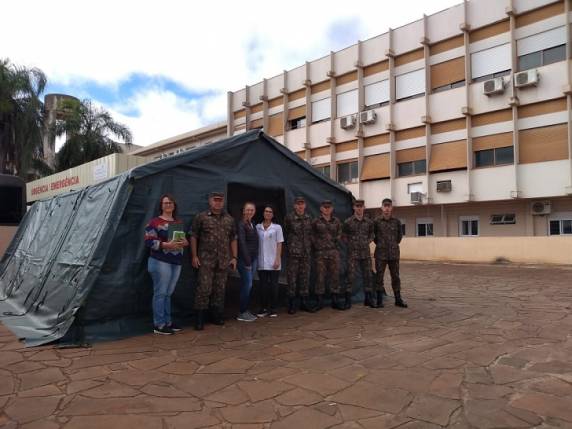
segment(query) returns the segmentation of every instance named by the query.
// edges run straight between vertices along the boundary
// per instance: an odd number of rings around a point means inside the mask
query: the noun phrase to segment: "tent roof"
[[[256,141],[260,141],[267,144],[284,156],[304,169],[317,178],[328,183],[339,190],[347,194],[352,194],[345,187],[318,172],[309,164],[283,145],[268,135],[261,131],[257,130],[253,130],[248,132],[212,143],[206,145],[193,148],[180,154],[159,160],[133,168],[129,173],[129,178],[138,179],[168,170],[183,164],[188,164],[217,153],[235,148],[241,145],[251,144]]]

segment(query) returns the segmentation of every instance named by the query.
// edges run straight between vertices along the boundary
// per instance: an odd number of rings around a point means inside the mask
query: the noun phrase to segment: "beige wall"
[[[2,258],[13,237],[16,233],[17,227],[13,226],[0,226],[0,259]]]
[[[404,238],[401,247],[401,259],[433,261],[439,261],[489,263],[493,262],[501,258],[514,263],[533,264],[559,264],[572,265],[572,253],[570,249],[572,243],[570,237],[480,237],[472,238],[446,237],[435,237],[431,238]]]

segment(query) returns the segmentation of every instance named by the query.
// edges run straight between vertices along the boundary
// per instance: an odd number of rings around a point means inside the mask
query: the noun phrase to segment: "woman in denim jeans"
[[[256,317],[248,310],[254,274],[257,269],[258,248],[259,244],[258,234],[252,220],[255,213],[255,205],[250,202],[246,202],[243,207],[242,219],[238,223],[238,270],[241,278],[240,301],[240,312],[236,320],[247,322],[255,321]]]
[[[181,329],[171,322],[171,296],[174,290],[180,274],[184,247],[188,246],[188,241],[184,237],[173,239],[174,231],[183,231],[183,223],[177,219],[177,207],[174,198],[168,194],[164,194],[159,201],[159,216],[150,220],[145,229],[145,244],[150,250],[150,255],[148,259],[148,270],[151,276],[153,284],[153,298],[152,303],[154,327],[154,334],[170,335]]]

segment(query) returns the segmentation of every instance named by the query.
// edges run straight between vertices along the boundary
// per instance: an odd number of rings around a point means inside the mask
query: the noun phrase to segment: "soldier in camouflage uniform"
[[[383,289],[384,273],[387,265],[389,268],[395,300],[395,305],[406,308],[407,304],[401,298],[401,286],[399,274],[399,265],[400,253],[399,244],[402,239],[402,235],[401,222],[397,219],[392,217],[392,200],[387,198],[382,201],[382,215],[377,218],[374,222],[374,231],[376,248],[375,253],[376,276],[377,304],[378,307],[383,307]]]
[[[347,244],[348,251],[347,272],[345,298],[345,309],[351,308],[351,300],[353,284],[357,275],[358,269],[361,270],[365,297],[364,305],[368,305],[375,309],[376,305],[372,297],[372,283],[371,279],[372,265],[370,250],[370,244],[374,238],[373,221],[364,216],[364,200],[356,200],[353,204],[354,214],[345,221],[343,225],[343,230],[344,238]]]
[[[317,297],[317,305],[316,310],[323,309],[323,296],[325,292],[325,285],[326,277],[329,277],[330,290],[332,295],[332,308],[343,310],[344,306],[339,302],[340,286],[339,278],[340,270],[340,263],[339,244],[341,237],[342,229],[342,225],[339,219],[332,215],[333,209],[331,201],[326,200],[321,203],[320,210],[321,216],[312,222],[312,241],[316,257],[316,276],[315,293]]]
[[[212,192],[209,196],[209,210],[199,213],[193,220],[191,230],[191,242],[192,266],[198,270],[198,281],[195,293],[194,307],[195,311],[195,330],[204,330],[204,311],[208,309],[210,300],[211,315],[213,323],[220,325],[224,324],[223,318],[225,290],[228,274],[228,266],[236,271],[237,255],[237,235],[235,221],[231,216],[223,211],[224,203],[224,194],[220,192]]]
[[[288,313],[293,315],[296,311],[296,290],[298,285],[298,294],[300,297],[300,310],[314,312],[308,302],[311,259],[311,217],[305,212],[306,206],[305,200],[302,196],[294,199],[294,211],[286,216],[284,222],[284,230],[287,253],[287,274],[289,306]]]

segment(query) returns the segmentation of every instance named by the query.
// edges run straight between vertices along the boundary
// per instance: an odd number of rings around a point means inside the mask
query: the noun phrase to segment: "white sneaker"
[[[252,322],[256,320],[257,318],[257,317],[253,315],[248,311],[247,311],[238,315],[237,319],[238,321],[247,322]]]

